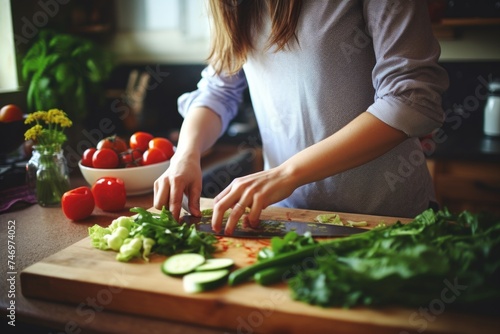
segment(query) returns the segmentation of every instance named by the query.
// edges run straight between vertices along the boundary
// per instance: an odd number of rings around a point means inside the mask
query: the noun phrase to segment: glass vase
[[[70,189],[69,175],[69,171],[66,160],[64,156],[63,151],[60,145],[46,145],[40,146],[38,145],[33,147],[32,156],[27,164],[27,182],[29,187],[36,197],[38,204],[45,207],[59,205],[63,194]]]

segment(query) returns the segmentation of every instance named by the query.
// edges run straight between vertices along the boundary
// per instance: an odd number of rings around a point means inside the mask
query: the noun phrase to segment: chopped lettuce
[[[216,249],[215,244],[218,240],[211,234],[197,231],[194,225],[189,226],[185,223],[181,224],[177,222],[169,211],[164,208],[160,213],[153,213],[141,208],[136,207],[129,211],[137,213],[134,217],[121,216],[113,220],[107,228],[96,225],[89,228],[89,234],[93,247],[103,250],[112,250],[118,252],[116,257],[118,261],[126,262],[136,258],[141,258],[145,261],[149,261],[149,256],[153,253],[165,255],[170,255],[181,252],[197,252],[209,258]]]
[[[91,240],[92,246],[97,249],[106,250],[111,249],[108,245],[108,241],[106,236],[111,235],[111,230],[108,228],[100,227],[102,226],[96,224],[88,229]]]

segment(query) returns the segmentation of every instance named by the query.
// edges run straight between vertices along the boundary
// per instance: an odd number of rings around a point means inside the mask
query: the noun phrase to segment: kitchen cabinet
[[[468,210],[474,212],[487,211],[496,214],[500,214],[500,162],[484,161],[476,161],[429,159],[427,163],[433,179],[435,187],[437,199],[441,206],[446,207],[453,212],[458,212],[464,210]]]

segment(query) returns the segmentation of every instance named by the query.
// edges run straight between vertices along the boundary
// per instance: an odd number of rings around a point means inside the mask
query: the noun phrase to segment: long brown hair
[[[276,51],[286,49],[292,36],[297,41],[296,30],[303,0],[209,0],[210,10],[212,17],[212,32],[210,52],[208,58],[209,63],[213,66],[217,73],[223,72],[232,74],[241,69],[247,58],[248,52],[253,48],[252,39],[252,33],[260,28],[265,10],[268,5],[271,21],[271,32],[267,47],[276,46]]]

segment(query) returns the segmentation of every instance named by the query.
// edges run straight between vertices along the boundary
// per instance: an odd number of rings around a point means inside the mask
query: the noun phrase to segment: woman
[[[179,97],[179,109],[184,118],[177,150],[167,171],[156,181],[154,206],[159,209],[165,204],[178,218],[183,194],[187,194],[191,213],[198,216],[201,188],[200,154],[212,145],[225,130],[237,111],[243,90],[248,86],[262,139],[265,167],[263,171],[236,179],[215,198],[212,228],[220,232],[224,212],[232,207],[225,229],[225,234],[231,234],[242,215],[251,226],[256,226],[261,211],[269,205],[406,217],[412,217],[429,207],[435,200],[433,187],[418,138],[440,127],[444,119],[441,103],[441,95],[448,85],[447,73],[437,65],[440,48],[432,33],[426,3],[420,0],[344,0],[246,0],[232,1],[210,0],[213,29],[209,65],[203,72],[197,90]]]

